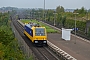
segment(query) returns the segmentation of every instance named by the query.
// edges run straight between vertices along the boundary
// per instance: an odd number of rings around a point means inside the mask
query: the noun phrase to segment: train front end
[[[34,44],[37,45],[47,45],[47,35],[46,28],[44,27],[35,27],[34,30],[34,34],[33,32],[34,36],[33,38],[34,40]]]

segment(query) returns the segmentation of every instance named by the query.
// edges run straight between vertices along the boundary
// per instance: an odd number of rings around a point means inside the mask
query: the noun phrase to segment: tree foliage
[[[0,26],[4,25],[8,25],[9,16],[8,13],[0,13]]]
[[[64,9],[64,7],[60,6],[59,5],[56,9],[57,14],[58,13],[65,12]]]
[[[19,46],[16,39],[15,38],[10,27],[9,20],[9,16],[8,15],[10,14],[6,13],[0,13],[0,60],[25,60],[25,56],[19,48]]]
[[[74,13],[79,13],[80,17],[81,17],[85,16],[87,12],[83,6],[81,9],[78,9],[74,10]]]
[[[60,14],[57,15],[57,20],[56,21],[57,25],[62,24],[61,20],[62,22],[62,15]]]
[[[65,27],[66,20],[66,16],[65,15],[62,19],[62,26]]]

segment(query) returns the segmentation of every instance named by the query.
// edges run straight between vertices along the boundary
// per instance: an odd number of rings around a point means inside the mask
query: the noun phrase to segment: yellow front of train
[[[47,35],[46,28],[44,27],[32,27],[33,31],[33,43],[37,44],[38,45],[47,45]]]

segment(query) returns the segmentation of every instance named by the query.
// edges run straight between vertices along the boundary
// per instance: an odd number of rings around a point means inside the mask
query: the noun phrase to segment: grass
[[[23,24],[30,22],[38,23],[42,26],[46,28],[48,34],[49,33],[57,33],[59,31],[52,28],[47,25],[37,21],[38,20],[31,20],[27,19],[25,20],[21,20],[21,22],[25,23]]]

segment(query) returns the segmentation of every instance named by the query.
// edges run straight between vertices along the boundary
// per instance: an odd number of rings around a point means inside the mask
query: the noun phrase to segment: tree
[[[77,8],[78,9],[74,10],[74,13],[79,13],[79,9]]]
[[[80,14],[86,14],[86,11],[84,7],[82,7],[79,11]]]
[[[54,19],[52,17],[54,16],[53,12],[54,14],[54,10],[47,9],[49,10],[45,11],[47,12],[46,15],[46,16],[49,22],[50,20],[53,21],[52,19]]]
[[[62,15],[60,14],[57,15],[57,20],[56,21],[58,26],[59,24],[62,25],[61,19],[62,21]]]
[[[0,13],[0,17],[1,15],[0,20],[0,26],[5,25],[7,25],[9,18],[8,13]]]
[[[86,14],[86,11],[84,7],[80,8],[82,9],[78,9],[74,10],[74,13],[85,14]]]
[[[65,27],[66,17],[65,15],[62,19],[62,27]]]
[[[56,9],[57,14],[58,13],[65,12],[63,7],[62,6],[58,6]]]

